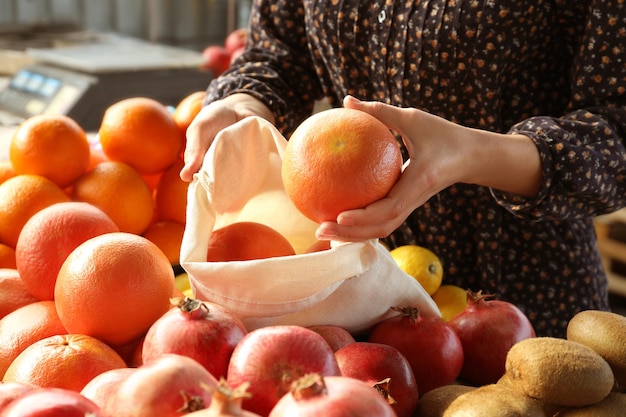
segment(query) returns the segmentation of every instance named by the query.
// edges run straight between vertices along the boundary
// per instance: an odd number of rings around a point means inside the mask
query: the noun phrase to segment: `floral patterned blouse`
[[[237,92],[247,92],[262,100],[274,111],[279,129],[287,136],[312,110],[315,100],[325,98],[336,107],[347,93],[364,100],[376,100],[399,106],[420,108],[463,125],[499,132],[520,133],[531,137],[539,150],[543,169],[543,185],[537,197],[529,199],[478,186],[458,183],[442,191],[417,210],[386,241],[391,247],[415,243],[429,248],[440,257],[445,269],[444,282],[493,294],[520,307],[531,320],[538,335],[564,337],[568,320],[581,309],[609,309],[607,281],[597,250],[592,217],[626,206],[626,3],[621,0],[366,0],[255,0],[251,16],[248,49],[225,74],[210,83],[208,101]]]

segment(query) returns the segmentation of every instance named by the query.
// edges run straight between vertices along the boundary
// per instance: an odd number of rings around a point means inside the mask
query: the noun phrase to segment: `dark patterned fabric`
[[[391,247],[413,243],[430,248],[441,258],[445,268],[444,282],[494,294],[519,306],[530,317],[538,335],[563,337],[568,320],[581,309],[608,309],[607,282],[597,250],[592,217],[625,206],[626,66],[626,2],[619,0],[438,0],[432,1],[256,0],[251,15],[251,39],[246,53],[221,77],[213,81],[208,90],[210,101],[237,92],[247,92],[262,100],[275,112],[278,126],[286,136],[311,112],[315,99],[327,98],[336,107],[347,93],[363,100],[376,100],[399,106],[419,108],[463,125],[505,133],[520,133],[531,137],[539,150],[543,169],[543,185],[536,198],[527,199],[478,186],[457,184],[439,193],[410,216],[402,227],[384,240]]]

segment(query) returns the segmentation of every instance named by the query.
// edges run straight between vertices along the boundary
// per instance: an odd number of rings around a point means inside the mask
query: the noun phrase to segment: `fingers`
[[[200,158],[201,152],[189,152],[186,148],[184,155],[184,165],[179,174],[180,178],[185,182],[189,182],[193,179],[193,175],[198,172],[202,164],[202,160]]]
[[[343,101],[344,107],[357,110],[363,111],[375,117],[392,129],[404,136],[403,126],[410,121],[411,114],[414,109],[405,109],[375,101],[362,101],[352,96],[346,96]]]
[[[186,133],[187,138],[184,153],[184,166],[180,172],[180,178],[184,181],[188,182],[192,180],[194,174],[201,168],[205,155],[214,139],[221,129],[236,121],[227,107],[223,106],[221,102],[215,102],[203,108],[189,126]]]
[[[321,240],[355,241],[386,237],[396,229],[404,220],[407,214],[403,212],[396,199],[392,198],[384,198],[364,208],[346,211],[339,215],[336,222],[325,222],[320,225],[316,232],[316,237]]]
[[[210,144],[203,140],[203,138],[210,133],[202,134],[201,123],[191,124],[187,131],[187,137],[186,146],[184,152],[184,166],[180,172],[180,178],[184,181],[188,182],[192,180],[194,174],[199,171],[206,153]]]

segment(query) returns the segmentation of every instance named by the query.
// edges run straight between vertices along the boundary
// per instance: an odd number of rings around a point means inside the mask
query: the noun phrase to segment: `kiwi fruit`
[[[626,413],[626,393],[611,392],[608,396],[601,401],[597,403],[583,407],[573,408],[569,408],[562,410],[555,415],[555,417],[623,417]]]
[[[592,349],[582,344],[568,340],[552,337],[537,337],[523,340],[512,346],[507,355],[505,365],[506,373],[510,379],[510,384],[527,395],[547,404],[570,407],[577,407],[589,405],[600,401],[606,397],[615,386],[615,381],[611,367],[601,356]]]
[[[485,417],[489,416],[506,417],[547,417],[540,403],[536,400],[508,387],[509,386],[496,384],[484,385],[460,395],[449,405],[442,415],[442,417]]]
[[[565,407],[558,405],[551,404],[537,399],[536,400],[541,406],[546,416],[552,417]],[[518,389],[511,380],[509,374],[505,373],[497,382],[497,384],[514,390]]]
[[[626,317],[612,312],[593,310],[586,310],[576,314],[568,323],[567,332],[567,339],[580,343],[589,347],[595,351],[607,361],[611,367],[618,383],[622,387],[626,387]]]
[[[441,417],[450,404],[454,400],[459,396],[477,388],[472,386],[457,384],[449,384],[431,390],[426,393],[420,398],[414,417]]]

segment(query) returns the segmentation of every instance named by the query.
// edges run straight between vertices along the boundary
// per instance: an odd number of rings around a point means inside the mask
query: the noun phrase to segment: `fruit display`
[[[392,407],[398,417],[412,417],[419,400],[419,392],[417,382],[410,362],[398,349],[388,344],[365,342],[353,342],[334,352],[342,375],[361,380],[376,388]]]
[[[567,331],[567,339],[576,342],[580,343],[592,349],[600,355],[611,367],[618,384],[623,387],[626,387],[626,345],[624,337],[626,333],[626,317],[615,313],[588,310],[581,312],[572,318],[568,324]]]
[[[137,99],[114,104],[103,122],[99,143],[86,143],[86,135],[67,118],[50,116],[26,121],[16,134],[9,169],[0,169],[0,406],[0,417],[57,416],[134,417],[223,416],[266,417],[331,415],[335,416],[402,417],[532,416],[545,417],[623,416],[626,406],[626,317],[602,311],[584,311],[571,318],[566,339],[537,337],[527,317],[512,304],[491,295],[447,284],[441,259],[427,248],[411,244],[389,250],[388,254],[413,285],[417,280],[440,310],[441,317],[422,315],[415,305],[389,305],[390,316],[360,334],[321,320],[317,326],[281,325],[247,329],[238,316],[220,305],[196,298],[179,256],[186,220],[187,184],[179,180],[185,131],[199,110],[205,93],[197,92],[183,100],[174,112],[161,103]],[[315,221],[334,219],[341,210],[361,207],[384,196],[397,179],[402,166],[396,139],[358,114],[341,122],[339,114],[321,116],[326,129],[313,125],[318,139],[332,136],[337,140],[307,148],[296,136],[281,174],[294,202]],[[221,262],[237,269],[242,263],[278,257],[320,256],[320,252],[335,249],[325,240],[298,252],[282,234],[262,223],[236,221],[215,229],[207,246],[207,262]],[[355,125],[383,140],[383,148],[353,145],[363,134]],[[349,170],[339,173],[321,162],[340,158]],[[29,154],[41,136],[50,158]],[[58,151],[67,165],[59,164],[45,143],[59,141]],[[316,158],[314,176],[305,178],[299,165],[309,163]],[[369,191],[349,194],[351,175]],[[228,42],[241,48],[242,31]],[[367,159],[385,159],[384,164],[362,164]],[[345,300],[344,314],[350,314],[350,300]]]
[[[291,391],[292,383],[308,374],[315,373],[325,377],[342,375],[333,351],[320,334],[304,327],[287,325],[285,326],[269,326],[250,331],[237,345],[231,356],[226,377],[229,385],[236,387],[244,383],[250,384],[248,391],[251,395],[243,400],[243,408],[264,416],[268,415],[283,396]]]
[[[460,338],[449,324],[439,317],[433,316],[422,316],[415,307],[404,307],[397,310],[401,313],[394,317],[379,322],[368,335],[368,342],[385,344],[395,347],[406,357],[412,369],[416,379],[418,391],[422,395],[435,388],[449,384],[456,380],[460,373],[464,363],[464,352]]]
[[[358,379],[344,376],[324,376],[320,374],[307,374],[296,381],[293,388],[283,396],[272,410],[268,417],[284,417],[293,416],[310,417],[328,415],[347,416],[395,417],[395,412],[382,396],[368,384]]]
[[[142,363],[148,363],[166,353],[172,353],[184,355],[195,359],[201,364],[213,375],[219,378],[226,378],[231,356],[235,348],[248,331],[238,317],[217,305],[185,297],[172,298],[173,307],[152,324],[145,335],[142,345]]]
[[[458,314],[448,323],[459,337],[462,345],[465,359],[460,374],[460,378],[475,385],[485,385],[497,382],[505,372],[505,363],[507,355],[512,346],[523,340],[535,337],[535,332],[528,318],[513,304],[494,299],[480,292],[476,293],[468,291],[468,302],[466,308]]]

